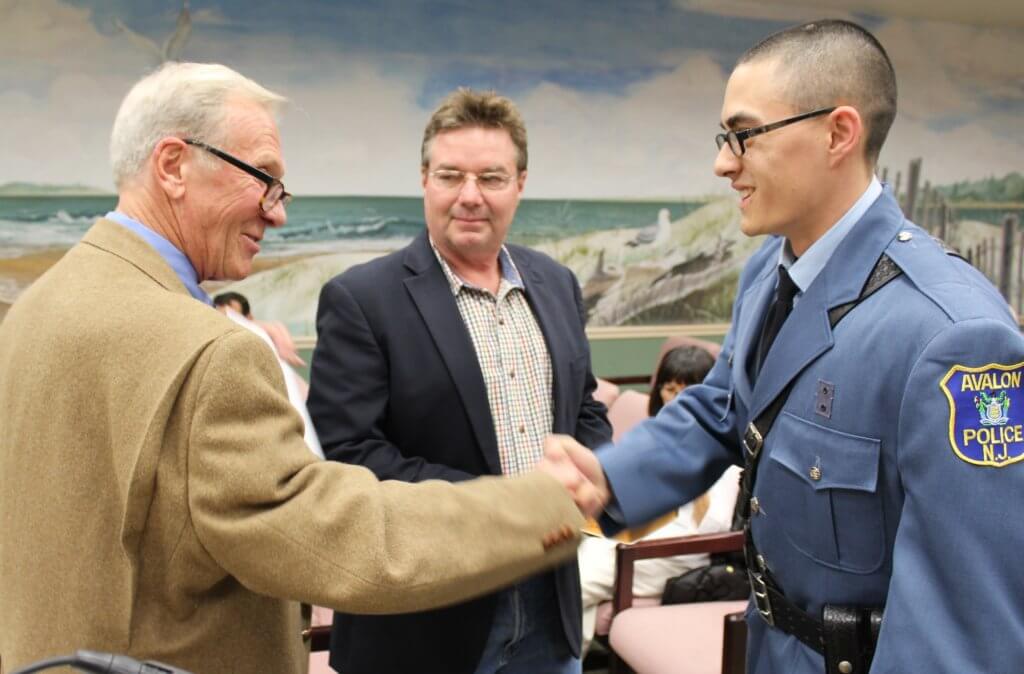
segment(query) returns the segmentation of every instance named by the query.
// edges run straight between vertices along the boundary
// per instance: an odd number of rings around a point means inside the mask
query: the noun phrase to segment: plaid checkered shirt
[[[503,246],[499,254],[501,278],[497,294],[463,281],[451,268],[431,240],[431,246],[447,278],[461,316],[470,335],[485,384],[497,441],[502,472],[506,475],[516,475],[530,471],[543,455],[543,441],[553,428],[552,368],[544,337],[527,301],[525,285],[507,249]]]

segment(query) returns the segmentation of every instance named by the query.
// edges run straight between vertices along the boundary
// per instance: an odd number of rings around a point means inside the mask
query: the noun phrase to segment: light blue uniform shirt
[[[212,305],[212,301],[208,294],[199,286],[198,274],[190,261],[185,254],[166,239],[138,221],[122,213],[115,211],[107,212],[105,217],[123,226],[137,234],[153,247],[160,256],[165,260],[182,282],[192,296],[208,305]]]
[[[879,181],[873,177],[868,187],[855,203],[823,236],[811,245],[799,259],[794,256],[788,241],[783,245],[779,263],[786,268],[792,280],[799,290],[794,299],[794,307],[801,296],[810,286],[828,262],[837,248],[882,192],[882,187]]]

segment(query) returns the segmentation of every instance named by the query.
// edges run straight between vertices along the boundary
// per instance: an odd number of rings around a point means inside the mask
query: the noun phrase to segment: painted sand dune
[[[660,215],[659,222],[645,229],[625,228],[590,232],[533,246],[570,267],[580,280],[591,326],[605,326],[647,323],[728,322],[740,268],[761,240],[746,238],[739,229],[739,213],[732,200],[713,201],[677,221],[668,221],[667,214]],[[256,317],[282,320],[297,334],[315,335],[315,315],[320,289],[334,275],[385,252],[338,253],[303,259],[259,274],[227,287],[249,297]]]

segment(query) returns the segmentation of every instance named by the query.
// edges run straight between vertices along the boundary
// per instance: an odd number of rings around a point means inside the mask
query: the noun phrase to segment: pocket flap
[[[880,440],[868,437],[850,434],[820,426],[784,411],[777,419],[768,436],[768,456],[800,477],[815,490],[830,489],[845,489],[874,492],[877,486],[880,451]]]

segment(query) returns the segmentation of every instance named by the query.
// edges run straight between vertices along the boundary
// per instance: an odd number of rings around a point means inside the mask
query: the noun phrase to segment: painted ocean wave
[[[404,244],[425,227],[422,199],[417,197],[299,197],[288,206],[288,223],[283,229],[267,229],[263,247],[264,253],[272,255],[379,249]],[[0,257],[9,258],[48,248],[66,248],[77,242],[94,221],[116,206],[116,196],[82,197],[0,197]],[[649,227],[661,209],[670,209],[673,218],[682,217],[698,205],[685,202],[611,202],[523,199],[510,232],[510,241],[531,245],[595,231]]]
[[[329,219],[296,225],[291,224],[280,230],[268,230],[268,238],[281,239],[291,241],[312,240],[316,241],[335,238],[384,238],[402,233],[413,233],[425,226],[422,220],[416,221],[394,216],[370,216],[351,221]]]

